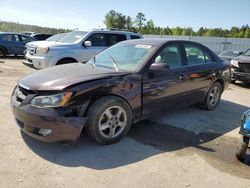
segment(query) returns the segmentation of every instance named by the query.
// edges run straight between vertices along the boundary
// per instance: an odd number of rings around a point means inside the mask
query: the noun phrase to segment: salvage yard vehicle
[[[236,154],[236,156],[240,161],[244,162],[245,160],[248,147],[249,143],[250,135],[250,110],[249,110],[245,112],[242,117],[240,131],[239,133],[243,136],[241,144]]]
[[[220,52],[218,55],[220,58],[230,61],[234,58],[242,54],[242,52],[235,51],[231,50],[227,50]]]
[[[0,56],[13,55],[17,56],[18,55],[24,55],[23,52],[24,52],[26,43],[33,41],[37,40],[36,39],[32,37],[17,33],[7,32],[0,32]]]
[[[232,77],[231,82],[233,82],[233,83],[238,80],[241,81],[250,83],[250,49],[247,50],[247,51],[243,53],[239,56],[231,60],[232,70]]]
[[[83,130],[96,141],[103,144],[110,144],[118,141],[128,133],[131,124],[163,111],[198,103],[207,110],[212,110],[218,105],[223,91],[228,85],[230,81],[230,65],[222,60],[208,48],[198,43],[189,41],[175,40],[140,39],[123,41],[107,49],[90,59],[86,64],[78,63],[57,66],[42,70],[20,79],[11,96],[11,106],[15,119],[21,130],[32,137],[46,142],[69,141],[77,141]]]
[[[32,37],[39,41],[41,41],[45,40],[53,35],[50,34],[38,33],[31,35]]]
[[[95,55],[108,47],[113,45],[121,41],[132,39],[138,39],[142,38],[142,35],[137,33],[125,31],[107,30],[94,30],[90,31],[73,31],[68,34],[58,41],[50,42],[45,42],[27,45],[25,56],[26,60],[24,62],[25,64],[30,65],[37,69],[41,69],[57,65],[60,65],[68,63],[81,62],[85,62],[89,60],[93,55]]]

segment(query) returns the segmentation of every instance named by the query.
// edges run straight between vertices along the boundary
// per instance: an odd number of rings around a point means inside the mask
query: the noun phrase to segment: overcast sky
[[[135,18],[138,12],[143,12],[145,15],[147,20],[152,19],[156,25],[164,27],[168,26],[173,27],[179,26],[182,27],[191,27],[196,30],[203,26],[210,28],[220,27],[224,29],[234,26],[250,25],[250,0],[239,0],[235,1],[231,0],[208,0],[204,1],[198,0],[153,0],[92,0],[88,1],[82,0],[28,0],[0,0],[0,20],[5,21],[9,21],[42,26],[73,29],[77,28],[81,29],[104,28],[105,26],[103,22],[105,14],[112,9]]]

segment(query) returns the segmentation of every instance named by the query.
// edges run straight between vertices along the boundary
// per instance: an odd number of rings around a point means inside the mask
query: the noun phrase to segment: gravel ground
[[[221,102],[216,110],[209,112],[194,107],[190,107],[177,111],[163,114],[150,120],[139,123],[132,127],[127,137],[120,142],[112,145],[106,146],[99,145],[89,140],[86,136],[82,136],[79,145],[75,147],[44,143],[33,139],[21,133],[15,123],[11,113],[9,101],[11,93],[17,81],[21,77],[36,71],[22,64],[22,59],[9,58],[0,60],[6,63],[0,63],[0,123],[1,127],[0,136],[0,187],[86,187],[106,187],[110,188],[125,187],[223,187],[250,187],[250,158],[245,164],[238,162],[234,156],[240,141],[240,136],[238,132],[239,124],[242,113],[250,107],[250,86],[242,84],[231,85],[224,93]]]

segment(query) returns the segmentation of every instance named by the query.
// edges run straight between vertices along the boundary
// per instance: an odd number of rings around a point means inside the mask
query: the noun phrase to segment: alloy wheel
[[[220,97],[220,89],[216,84],[212,89],[209,94],[209,99],[208,97],[209,102],[208,100],[210,106],[215,106],[217,104]]]
[[[104,111],[100,118],[98,128],[99,126],[99,130],[102,135],[103,136],[107,138],[113,138],[121,134],[125,127],[127,122],[127,117],[125,111],[122,107],[118,106],[112,106]]]

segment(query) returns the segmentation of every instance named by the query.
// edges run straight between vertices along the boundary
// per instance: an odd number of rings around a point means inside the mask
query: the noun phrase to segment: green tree
[[[149,34],[153,34],[154,32],[155,27],[154,23],[152,19],[148,20],[150,21],[147,21],[146,27],[148,35]]]
[[[104,22],[106,25],[106,26],[108,29],[113,28],[122,29],[126,29],[128,25],[128,21],[126,16],[121,13],[117,12],[113,10],[111,10],[105,15],[105,19]],[[129,19],[131,19],[130,16]]]
[[[145,16],[142,12],[139,12],[136,17],[135,23],[138,28],[140,29],[144,26],[145,26],[146,17]]]
[[[250,28],[246,29],[244,36],[244,38],[250,38],[250,29],[248,29]]]
[[[173,35],[181,35],[182,33],[182,31],[183,29],[179,27],[175,27],[177,28],[173,28],[172,31]]]

